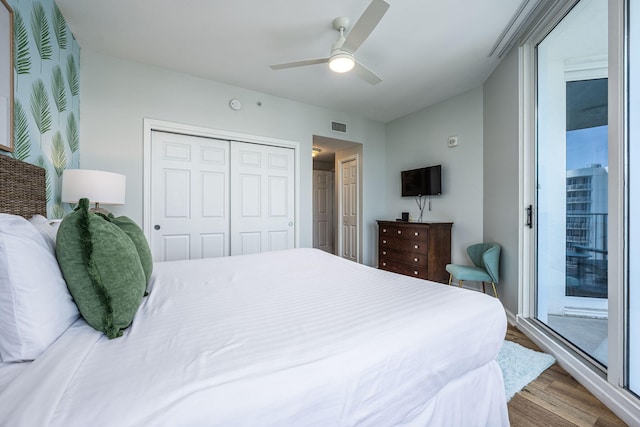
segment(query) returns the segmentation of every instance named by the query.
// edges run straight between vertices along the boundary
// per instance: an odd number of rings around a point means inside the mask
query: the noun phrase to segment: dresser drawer
[[[415,266],[409,265],[395,260],[384,258],[379,259],[379,268],[389,271],[409,276],[411,276],[423,279],[427,279],[427,272],[425,267],[421,266]]]
[[[390,235],[389,237],[381,234],[379,238],[379,247],[380,251],[387,249],[388,250],[393,250],[420,254],[424,255],[427,254],[427,245],[425,241],[416,241],[408,242],[407,239],[399,238]]]
[[[424,240],[426,234],[426,230],[418,227],[404,226],[385,225],[379,227],[379,233],[380,237],[386,236],[399,238],[404,239],[415,239]]]
[[[426,266],[427,256],[426,252],[424,254],[416,252],[406,252],[394,249],[384,248],[379,248],[379,259],[385,258],[394,260],[402,262],[410,265],[421,266]]]

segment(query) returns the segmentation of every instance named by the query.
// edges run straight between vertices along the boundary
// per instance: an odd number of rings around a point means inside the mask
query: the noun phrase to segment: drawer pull
[[[416,271],[418,270],[414,271],[414,275],[418,275],[418,271]]]
[[[382,252],[384,256],[385,255],[388,253],[385,251]]]
[[[414,262],[418,262],[420,260],[418,258],[414,258]]]
[[[415,232],[414,234],[415,236],[419,236],[419,232]]]
[[[414,245],[414,248],[417,249],[419,248],[419,245]]]
[[[398,234],[402,234],[402,231],[400,230],[397,231]]]
[[[385,240],[383,240],[382,243],[385,244],[388,242]]]
[[[382,232],[386,233],[387,232],[386,228],[381,230],[383,231]]]
[[[383,262],[382,265],[385,266],[386,266],[386,262]]]

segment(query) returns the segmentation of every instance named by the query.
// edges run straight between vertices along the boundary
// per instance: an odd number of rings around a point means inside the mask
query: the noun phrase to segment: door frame
[[[259,144],[294,149],[294,176],[295,194],[294,222],[295,226],[294,239],[294,247],[300,247],[300,237],[301,233],[300,226],[300,148],[301,144],[297,141],[286,140],[229,131],[148,118],[143,118],[143,200],[142,229],[149,242],[151,238],[151,149],[152,132],[157,131],[182,134],[192,136],[202,137]]]
[[[361,188],[362,184],[362,166],[359,153],[355,153],[335,160],[340,168],[336,168],[339,172],[337,181],[338,183],[337,200],[338,198],[337,220],[334,226],[337,230],[337,242],[333,242],[339,247],[334,248],[334,252],[341,257],[343,256],[343,229],[342,225],[343,207],[343,183],[342,168],[343,164],[354,160],[356,161],[358,182],[357,189],[357,198],[356,196],[358,210],[356,231],[357,235],[356,240],[356,249],[357,253],[356,260],[360,264],[362,261],[361,239],[362,233],[362,202],[361,198],[362,192]]]

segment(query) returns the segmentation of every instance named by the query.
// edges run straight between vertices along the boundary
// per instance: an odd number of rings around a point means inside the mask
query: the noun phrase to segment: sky
[[[584,168],[590,166],[591,164],[598,163],[603,167],[608,166],[608,125],[595,127],[580,129],[567,132],[566,141],[566,169],[568,170]]]

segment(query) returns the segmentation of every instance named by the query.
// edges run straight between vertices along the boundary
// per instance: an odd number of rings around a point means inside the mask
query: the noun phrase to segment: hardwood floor
[[[556,363],[514,396],[508,404],[509,417],[512,427],[531,426],[623,426],[627,425],[614,414]],[[506,338],[523,346],[537,351],[541,351],[534,343],[515,327],[509,325]]]

